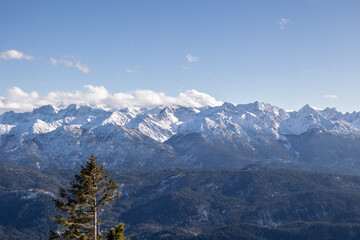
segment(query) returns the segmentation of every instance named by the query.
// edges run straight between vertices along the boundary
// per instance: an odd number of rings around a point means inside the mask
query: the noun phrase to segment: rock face
[[[0,161],[13,163],[18,165],[42,169],[78,168],[93,151],[105,166],[129,169],[152,169],[176,167],[219,168],[240,168],[252,163],[259,163],[272,167],[299,168],[307,170],[334,172],[349,174],[360,174],[360,113],[341,113],[332,108],[322,110],[306,105],[298,111],[289,112],[269,104],[255,102],[250,104],[234,105],[227,102],[218,107],[191,108],[179,106],[147,108],[132,108],[109,110],[100,109],[95,107],[71,105],[62,110],[49,105],[24,113],[7,112],[0,116]]]

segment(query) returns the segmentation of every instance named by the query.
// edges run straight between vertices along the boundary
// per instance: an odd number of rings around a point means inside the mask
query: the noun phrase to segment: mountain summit
[[[134,107],[110,111],[95,107],[71,105],[63,109],[48,105],[24,113],[6,112],[0,116],[0,157],[1,161],[34,168],[44,169],[77,168],[90,153],[94,152],[106,167],[119,167],[129,169],[151,169],[176,167],[223,168],[241,168],[254,163],[258,163],[272,167],[298,168],[310,170],[356,174],[360,174],[360,113],[355,112],[343,114],[333,108],[319,109],[306,105],[298,111],[290,112],[275,106],[259,102],[235,105],[228,103],[216,107],[201,107],[167,106],[151,108],[138,108]]]

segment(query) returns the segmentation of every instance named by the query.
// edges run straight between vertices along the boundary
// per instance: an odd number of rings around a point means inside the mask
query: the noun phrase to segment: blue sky
[[[210,95],[220,101],[228,101],[236,104],[252,102],[258,100],[288,109],[296,110],[306,104],[323,108],[329,106],[344,111],[360,111],[360,15],[360,2],[355,0],[264,0],[234,1],[195,0],[151,1],[147,0],[109,1],[0,1],[0,96],[9,103],[11,97],[8,91],[16,87],[27,93],[35,91],[41,96],[53,92],[86,92],[85,85],[102,86],[111,94],[133,92],[140,89],[145,89],[163,93],[168,96],[178,96],[180,92],[193,89]]]

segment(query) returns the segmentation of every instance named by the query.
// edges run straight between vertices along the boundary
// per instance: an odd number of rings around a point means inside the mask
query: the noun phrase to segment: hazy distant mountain
[[[78,166],[93,152],[100,157],[101,162],[108,167],[119,167],[127,169],[153,169],[175,167],[224,168],[240,168],[252,163],[259,163],[272,167],[280,167],[354,174],[360,174],[360,113],[342,113],[331,107],[321,110],[306,105],[298,111],[289,111],[267,104],[257,102],[237,106],[227,103],[217,107],[192,108],[179,106],[148,108],[130,108],[108,111],[95,107],[71,105],[61,110],[49,105],[24,113],[7,112],[0,116],[0,157],[1,161],[34,168],[47,169],[73,168]]]

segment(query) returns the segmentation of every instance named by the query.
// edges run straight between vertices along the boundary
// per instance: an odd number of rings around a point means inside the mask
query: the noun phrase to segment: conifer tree
[[[124,225],[125,224],[121,223],[115,227],[117,229],[111,228],[107,235],[106,240],[130,240],[130,238],[124,236],[124,232],[125,230]]]
[[[97,158],[92,154],[86,163],[86,167],[82,166],[79,174],[75,175],[75,180],[70,182],[71,187],[68,191],[60,187],[59,194],[59,198],[55,199],[54,198],[55,206],[62,214],[53,218],[53,223],[61,225],[62,230],[59,233],[51,232],[50,240],[59,238],[64,239],[76,239],[99,240],[102,236],[98,229],[99,229],[100,223],[98,213],[99,207],[112,203],[120,195],[115,193],[118,187],[113,180],[108,180],[109,176],[97,162]]]

